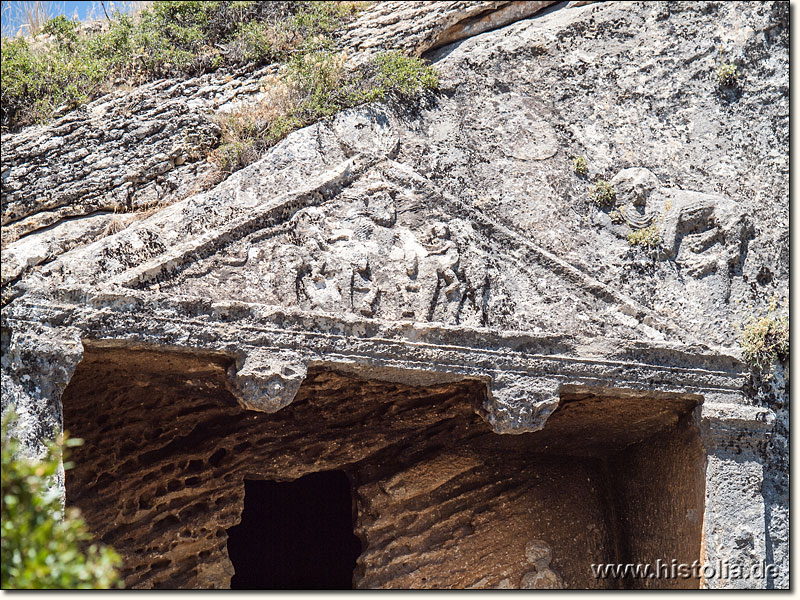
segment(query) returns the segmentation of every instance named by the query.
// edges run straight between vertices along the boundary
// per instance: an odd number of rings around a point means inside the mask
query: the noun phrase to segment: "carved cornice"
[[[705,403],[745,406],[746,367],[729,353],[701,346],[607,340],[602,345],[563,336],[408,322],[390,323],[367,318],[295,311],[279,307],[237,302],[221,302],[127,289],[114,293],[75,288],[58,290],[46,296],[27,295],[6,309],[2,324],[13,329],[30,328],[39,322],[80,331],[85,344],[99,346],[156,347],[225,355],[231,359],[231,387],[245,408],[272,412],[291,402],[307,368],[317,366],[342,370],[373,378],[422,385],[470,379],[487,383],[487,398],[479,411],[499,432],[516,432],[541,430],[563,391],[587,390],[626,396],[635,401],[662,395],[691,397]],[[274,364],[291,365],[285,375]],[[709,412],[709,419],[726,420]]]

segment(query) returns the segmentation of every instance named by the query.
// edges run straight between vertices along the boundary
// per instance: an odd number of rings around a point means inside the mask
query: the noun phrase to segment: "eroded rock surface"
[[[642,415],[622,439],[596,428],[577,446],[568,442],[600,412],[619,420],[626,405],[598,397],[574,397],[565,416],[554,416],[550,430],[518,436],[498,436],[473,411],[485,391],[474,383],[420,386],[380,383],[325,370],[312,369],[293,404],[272,415],[243,410],[226,390],[226,360],[207,356],[97,348],[89,350],[64,397],[66,427],[87,441],[73,456],[78,467],[67,472],[67,502],[81,507],[92,528],[123,555],[127,587],[226,588],[234,571],[226,550],[227,532],[242,516],[243,479],[291,480],[319,470],[343,469],[350,476],[357,515],[355,531],[364,545],[352,581],[356,588],[618,587],[620,580],[592,578],[589,563],[626,558],[618,553],[649,511],[658,508],[661,521],[648,520],[651,546],[691,561],[699,551],[700,521],[683,519],[686,510],[702,510],[702,457],[697,430],[686,421],[694,404],[674,399],[640,404]],[[638,480],[627,481],[627,461],[655,459],[676,465],[666,477],[651,478],[636,470]],[[631,530],[619,529],[609,517],[609,505],[631,520]],[[613,490],[619,487],[626,495],[615,497]]]
[[[365,546],[354,581],[359,587],[788,587],[788,372],[779,364],[769,382],[752,375],[738,359],[736,326],[772,296],[788,296],[788,6],[782,2],[628,2],[375,3],[340,37],[342,45],[367,52],[396,48],[431,59],[442,76],[442,90],[414,106],[372,105],[352,109],[290,135],[258,161],[217,184],[201,185],[208,166],[190,149],[214,134],[206,111],[258,94],[259,73],[220,74],[186,82],[164,81],[104,98],[53,123],[3,137],[3,406],[21,406],[23,437],[35,455],[38,436],[61,421],[61,391],[65,423],[92,441],[67,486],[67,498],[84,508],[94,528],[125,554],[127,583],[136,586],[225,586],[231,574],[224,537],[241,512],[243,477],[292,479],[314,470],[345,469],[352,478],[359,519],[356,529]],[[706,560],[774,561],[780,568],[765,580],[607,581],[589,576],[588,563],[698,557],[701,546]],[[617,186],[617,207],[599,208],[591,201],[592,182],[601,177]],[[736,89],[722,89],[715,74],[721,60],[736,63],[741,75]],[[628,235],[651,227],[661,241],[651,248],[631,244]],[[573,157],[587,158],[588,175],[574,173]],[[578,506],[564,501],[558,490],[586,500]],[[193,359],[168,358],[167,351],[189,352]],[[156,204],[157,211],[114,215]]]
[[[412,1],[384,1],[366,11],[347,28],[342,37],[343,45],[365,55],[380,50],[399,50],[411,55],[419,56],[443,46],[514,22],[531,16],[556,2],[550,1],[460,1],[438,2]]]

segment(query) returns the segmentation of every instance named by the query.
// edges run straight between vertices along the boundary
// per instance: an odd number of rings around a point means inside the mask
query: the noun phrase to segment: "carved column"
[[[26,322],[24,328],[4,328],[3,335],[2,370],[2,411],[4,415],[9,408],[16,413],[17,417],[10,433],[20,441],[23,454],[32,458],[42,457],[46,450],[46,442],[62,431],[63,427],[61,396],[83,355],[83,347],[79,331],[72,328],[55,328],[44,325],[32,325]],[[59,470],[55,485],[64,501],[64,475],[62,466]]]
[[[760,589],[766,587],[768,576],[765,570],[766,542],[765,507],[762,491],[765,465],[764,450],[774,423],[774,412],[765,408],[735,404],[708,403],[702,407],[702,432],[708,455],[706,475],[706,498],[704,532],[704,561],[703,586],[710,588]]]

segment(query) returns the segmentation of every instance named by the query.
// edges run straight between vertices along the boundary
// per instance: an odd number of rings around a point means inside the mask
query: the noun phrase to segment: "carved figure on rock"
[[[552,559],[552,551],[549,545],[545,542],[541,540],[533,540],[527,543],[525,550],[526,559],[533,568],[523,575],[520,585],[520,589],[561,589],[563,585],[562,579],[554,570],[550,568],[550,563]]]
[[[342,294],[334,272],[329,264],[329,241],[330,237],[324,214],[319,208],[314,207],[299,211],[293,220],[294,222],[289,237],[300,251],[293,254],[295,259],[300,258],[300,264],[295,260],[292,265],[292,270],[296,280],[297,301],[301,302],[305,297],[313,307],[325,310],[338,309],[342,303]]]
[[[725,197],[685,191],[673,191],[670,210],[666,214],[663,227],[663,239],[668,256],[672,258],[684,272],[697,279],[716,271],[725,282],[725,301],[730,293],[730,276],[744,255],[751,227],[746,217],[732,200]]]
[[[358,312],[364,316],[371,317],[375,315],[375,307],[378,299],[379,289],[372,280],[369,260],[367,256],[362,256],[352,265],[351,286],[351,299],[353,303],[353,308],[356,309],[356,302],[355,297],[356,293],[365,294],[358,304]]]
[[[418,309],[417,304],[417,296],[421,288],[418,281],[419,269],[419,255],[413,244],[407,241],[403,249],[404,255],[404,265],[405,275],[409,278],[402,286],[401,292],[403,299],[403,309],[400,315],[405,318],[414,318]]]
[[[722,278],[723,297],[726,302],[730,294],[730,278],[746,251],[746,246],[751,227],[746,217],[736,203],[727,197],[677,189],[661,187],[658,178],[649,170],[642,168],[629,168],[619,172],[611,181],[616,193],[618,209],[617,223],[623,221],[631,231],[655,225],[659,226],[666,257],[673,260],[684,274],[697,279],[716,273]],[[620,235],[626,234],[618,228],[616,232]],[[615,216],[612,212],[612,222]]]
[[[450,239],[450,231],[447,225],[443,223],[436,223],[431,226],[430,233],[430,242],[428,246],[428,256],[437,256],[436,263],[436,273],[444,282],[445,286],[443,290],[446,296],[450,296],[459,290],[459,282],[455,270],[459,262],[459,252],[456,243]]]
[[[619,172],[610,182],[615,191],[619,214],[632,230],[642,229],[652,225],[657,215],[652,209],[648,212],[647,202],[650,195],[661,187],[659,180],[652,172],[644,168],[629,168]]]
[[[406,255],[406,271],[412,282],[406,289],[416,318],[431,321],[456,322],[461,299],[460,284],[456,271],[460,259],[458,247],[450,235],[450,229],[445,223],[437,222],[429,227],[427,240],[413,257],[410,253]],[[412,301],[410,294],[415,294],[418,298]],[[443,306],[440,306],[440,300],[444,300]]]

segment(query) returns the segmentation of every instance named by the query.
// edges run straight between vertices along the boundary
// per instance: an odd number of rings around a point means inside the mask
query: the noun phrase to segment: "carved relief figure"
[[[237,289],[240,299],[312,310],[337,312],[348,311],[364,317],[481,325],[487,323],[488,268],[482,240],[475,232],[470,222],[458,218],[446,221],[428,209],[424,200],[414,193],[382,179],[372,178],[355,183],[325,205],[301,208],[289,220],[275,228],[257,232],[230,248],[227,255],[215,257],[214,264],[197,269],[205,274],[211,271],[220,285]]]
[[[643,168],[630,168],[620,172],[611,181],[616,191],[618,210],[610,215],[613,221],[626,223],[627,227],[613,227],[617,235],[625,235],[626,231],[641,229],[654,225],[659,227],[666,257],[673,260],[684,275],[697,279],[716,273],[721,278],[723,298],[726,302],[730,294],[730,279],[746,251],[747,241],[751,228],[747,219],[734,201],[726,197],[671,188],[662,188],[659,181],[653,173]]]
[[[427,248],[429,256],[435,257],[436,269],[437,276],[443,281],[445,286],[443,290],[447,297],[459,291],[459,283],[456,271],[459,261],[459,251],[455,242],[450,239],[450,230],[446,224],[439,222],[431,226],[430,233],[430,241]]]
[[[406,287],[408,305],[413,306],[413,316],[417,319],[455,322],[460,301],[460,282],[456,271],[458,267],[460,258],[457,244],[450,238],[450,229],[445,223],[437,222],[428,228],[427,238],[422,245],[422,251],[406,257],[406,273],[413,282]]]
[[[724,301],[728,300],[730,293],[730,279],[745,254],[751,227],[746,217],[732,200],[724,197],[681,191],[673,194],[670,210],[666,214],[663,227],[663,239],[667,253],[686,274],[698,279],[713,273],[720,275],[724,283]]]
[[[527,562],[531,565],[531,569],[523,575],[520,585],[520,589],[560,589],[564,586],[561,577],[549,566],[552,559],[552,551],[549,545],[545,542],[541,540],[532,540],[526,545],[525,552]]]

